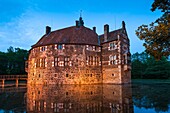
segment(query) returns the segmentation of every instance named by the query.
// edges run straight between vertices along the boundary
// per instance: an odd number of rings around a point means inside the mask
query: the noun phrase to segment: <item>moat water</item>
[[[170,113],[170,84],[129,84],[127,85],[62,85],[58,86],[54,85],[45,86],[39,85],[33,85],[13,87],[9,86],[8,87],[0,88],[0,113],[40,113]]]

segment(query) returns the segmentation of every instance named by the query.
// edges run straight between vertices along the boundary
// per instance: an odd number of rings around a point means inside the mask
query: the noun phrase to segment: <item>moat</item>
[[[170,113],[170,89],[169,91],[170,84],[138,84],[132,83],[134,84],[118,85],[50,85],[46,86],[42,85],[33,85],[13,87],[8,87],[0,88],[0,113],[36,113],[93,113],[161,113]]]

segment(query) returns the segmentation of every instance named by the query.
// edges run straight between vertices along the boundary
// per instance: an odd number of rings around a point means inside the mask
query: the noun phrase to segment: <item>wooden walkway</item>
[[[27,75],[0,75],[0,81],[2,81],[1,86],[4,87],[5,83],[5,81],[14,80],[16,81],[16,86],[18,86],[19,82],[19,80],[23,80],[27,81]]]

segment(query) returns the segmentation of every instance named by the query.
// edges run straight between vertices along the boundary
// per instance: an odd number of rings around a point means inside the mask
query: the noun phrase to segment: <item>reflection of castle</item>
[[[130,54],[129,45],[130,47],[129,39],[126,30],[124,20],[122,23],[122,28],[114,31],[109,32],[109,25],[106,24],[104,27],[104,34],[98,36],[96,32],[96,28],[94,26],[92,30],[84,26],[84,23],[81,16],[78,22],[77,20],[75,24],[77,25],[54,31],[51,31],[51,29],[48,25],[46,28],[46,34],[34,45],[33,45],[29,55],[28,66],[26,69],[28,73],[28,83],[43,84],[83,84],[106,83],[119,83],[117,84],[125,83],[129,83],[131,79]]]
[[[133,113],[132,96],[131,92],[131,88],[128,84],[128,86],[120,85],[82,85],[64,85],[60,86],[60,85],[56,86],[52,85],[48,86],[38,85],[28,85],[27,94],[27,113],[36,112],[44,113],[42,112],[51,113],[55,112],[62,113]]]

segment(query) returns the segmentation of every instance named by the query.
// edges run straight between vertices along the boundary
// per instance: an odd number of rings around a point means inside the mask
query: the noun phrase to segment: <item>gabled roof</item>
[[[98,35],[92,30],[86,27],[82,26],[76,27],[77,26],[72,26],[70,27],[69,27],[62,29],[50,32],[49,34],[45,34],[36,44],[31,47],[35,47],[42,46],[53,44],[86,44],[95,45],[99,45],[98,42]]]
[[[118,34],[121,34],[122,30],[122,28],[120,29],[118,29],[108,33],[107,43],[108,42],[113,41],[118,39]],[[103,43],[105,43],[104,40],[104,34],[103,34],[99,36],[100,41],[101,45]]]

